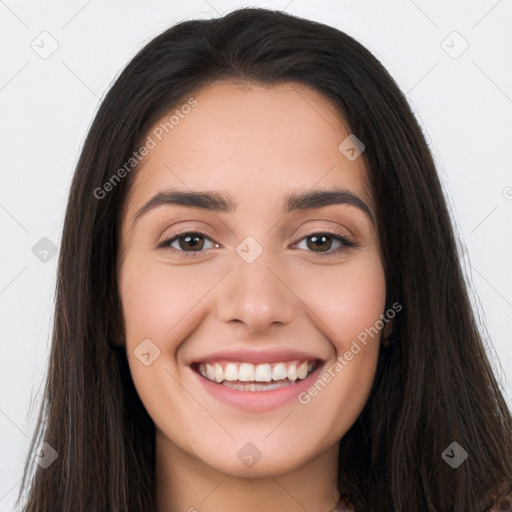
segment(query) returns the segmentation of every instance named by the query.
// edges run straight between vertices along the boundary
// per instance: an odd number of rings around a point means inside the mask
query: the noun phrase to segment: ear
[[[390,319],[385,325],[382,330],[382,338],[385,339],[389,337],[393,330],[394,323],[394,319]]]
[[[381,335],[381,344],[384,348],[388,348],[390,346],[390,342],[389,338],[393,330],[394,320],[395,319],[390,319],[385,325],[382,330]]]

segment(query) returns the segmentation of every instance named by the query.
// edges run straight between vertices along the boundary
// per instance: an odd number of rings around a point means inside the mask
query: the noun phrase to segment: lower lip
[[[249,412],[263,412],[276,409],[292,401],[297,400],[300,393],[304,392],[310,387],[322,365],[317,363],[316,368],[304,379],[292,384],[271,390],[265,391],[240,391],[209,380],[202,376],[199,372],[192,370],[206,390],[211,396],[218,400],[236,408]]]

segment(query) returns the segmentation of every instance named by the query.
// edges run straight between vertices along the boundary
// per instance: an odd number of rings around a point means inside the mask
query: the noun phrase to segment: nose
[[[290,272],[285,271],[273,261],[266,257],[265,250],[254,262],[248,263],[241,258],[235,262],[235,266],[227,275],[218,291],[217,314],[219,320],[225,322],[243,322],[252,333],[266,330],[274,324],[289,324],[295,316],[300,305],[300,301],[293,290],[293,283]]]

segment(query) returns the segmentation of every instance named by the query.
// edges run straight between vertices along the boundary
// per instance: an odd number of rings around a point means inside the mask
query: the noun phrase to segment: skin
[[[342,186],[374,208],[366,183],[365,159],[348,160],[337,148],[349,133],[330,100],[316,91],[291,83],[269,87],[225,81],[211,85],[194,95],[199,104],[147,154],[136,174],[123,214],[118,274],[125,328],[125,344],[133,381],[143,403],[156,425],[156,489],[159,512],[198,511],[329,511],[338,492],[336,487],[339,440],[355,421],[367,399],[375,375],[380,335],[375,337],[306,405],[294,400],[266,413],[244,412],[207,395],[189,364],[203,355],[230,348],[299,348],[323,358],[326,370],[349,349],[353,340],[384,313],[386,287],[376,228],[368,216],[355,206],[338,204],[280,215],[284,193]],[[235,212],[224,213],[173,205],[158,206],[133,222],[136,212],[155,195],[166,188],[226,192],[239,204]],[[319,247],[307,243],[313,233],[337,232],[356,242],[358,247],[334,254],[340,244],[334,239]],[[158,242],[175,237],[180,230],[200,231],[204,236],[199,254],[176,238],[172,248],[157,248]],[[236,247],[249,235],[261,245],[263,253],[250,265],[236,253]],[[142,340],[150,338],[161,354],[147,367],[133,354]],[[263,454],[257,463],[247,468],[236,455],[250,441]]]

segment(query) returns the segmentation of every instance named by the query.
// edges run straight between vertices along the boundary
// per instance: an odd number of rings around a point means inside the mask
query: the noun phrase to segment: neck
[[[338,496],[337,485],[338,443],[314,460],[285,474],[273,475],[269,472],[257,478],[238,477],[232,473],[226,474],[208,466],[189,454],[184,452],[171,442],[157,428],[156,437],[156,496],[158,512],[233,512],[241,510],[248,512],[296,512],[306,510],[313,510],[321,512],[331,512]]]

